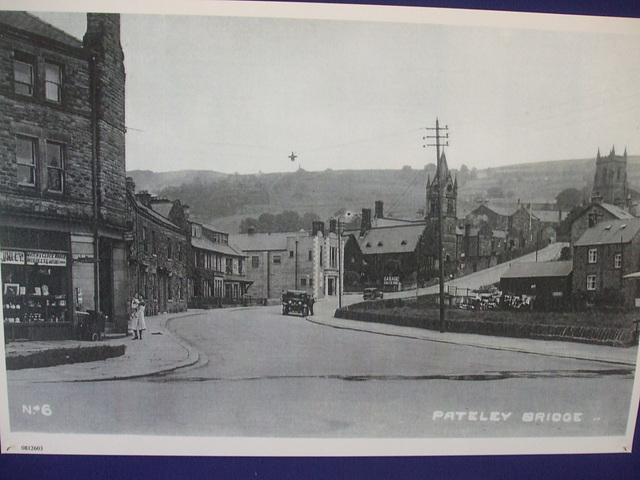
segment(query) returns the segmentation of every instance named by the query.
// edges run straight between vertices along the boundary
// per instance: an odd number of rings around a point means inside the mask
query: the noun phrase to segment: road
[[[283,317],[278,307],[211,311],[205,314],[173,320],[170,329],[202,351],[207,361],[186,370],[143,379],[97,382],[67,382],[35,383],[27,381],[9,381],[9,405],[12,431],[123,434],[324,438],[385,437],[420,438],[447,437],[569,436],[624,435],[633,382],[633,368],[613,364],[442,343],[333,328],[298,317]],[[51,415],[25,413],[23,405],[49,405]],[[317,319],[330,314],[333,304],[319,301]]]

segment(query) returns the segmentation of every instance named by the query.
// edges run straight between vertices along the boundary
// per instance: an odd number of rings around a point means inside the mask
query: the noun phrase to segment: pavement
[[[178,322],[191,316],[204,314],[206,310],[191,310],[180,313],[151,316],[146,318],[147,329],[142,340],[132,340],[132,336],[109,337],[93,344],[125,345],[125,355],[100,361],[7,371],[7,380],[21,382],[72,382],[122,380],[162,374],[180,369],[195,368],[208,362],[206,356],[194,346],[170,332],[168,325],[172,322]],[[310,322],[329,327],[367,332],[377,334],[417,339],[427,342],[435,342],[479,348],[602,362],[625,367],[635,367],[638,355],[638,347],[623,348],[567,342],[536,340],[431,331],[422,329],[333,318],[333,314],[338,305],[337,299],[333,297],[319,300],[314,304],[315,315],[306,318]],[[89,346],[92,342],[70,340],[43,342],[9,342],[5,347],[6,356],[38,350]],[[361,295],[346,295],[343,299],[343,305],[361,301]],[[251,308],[281,308],[277,307],[246,307]]]
[[[5,346],[5,355],[8,356],[50,349],[88,347],[102,345],[125,345],[125,355],[98,361],[60,365],[49,367],[14,370],[7,371],[7,379],[11,381],[50,382],[101,381],[129,379],[161,374],[206,363],[206,357],[192,345],[172,333],[168,327],[170,322],[201,314],[206,310],[190,310],[186,312],[149,316],[145,318],[147,329],[143,334],[142,340],[133,340],[133,336],[115,335],[107,335],[106,339],[95,342],[71,340],[53,341],[9,342]]]

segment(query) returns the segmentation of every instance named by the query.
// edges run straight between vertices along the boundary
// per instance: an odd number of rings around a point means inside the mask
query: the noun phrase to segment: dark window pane
[[[24,95],[33,95],[33,83],[34,85],[33,65],[18,60],[14,60],[14,84],[16,93]]]

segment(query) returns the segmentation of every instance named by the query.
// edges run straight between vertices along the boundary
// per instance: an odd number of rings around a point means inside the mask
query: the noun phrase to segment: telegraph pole
[[[443,185],[445,181],[443,173],[440,150],[441,129],[447,132],[444,137],[445,141],[444,146],[448,146],[448,125],[443,128],[439,127],[439,121],[436,117],[436,124],[435,128],[425,128],[429,131],[435,131],[435,135],[427,135],[422,138],[428,141],[435,138],[436,144],[426,144],[422,147],[432,146],[436,146],[437,160],[438,201],[438,217],[437,221],[438,229],[438,235],[439,291],[440,331],[446,331],[445,316],[444,291],[444,263],[443,240]]]

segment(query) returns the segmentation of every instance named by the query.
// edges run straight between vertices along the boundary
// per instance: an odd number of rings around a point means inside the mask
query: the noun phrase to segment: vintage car
[[[383,293],[381,292],[376,288],[365,288],[363,292],[363,299],[366,300],[372,299],[370,300],[377,299],[377,298],[382,299],[383,297]]]
[[[282,297],[282,315],[289,315],[289,313],[296,313],[304,316],[308,316],[310,311],[310,297],[305,291],[297,290],[287,290]]]

